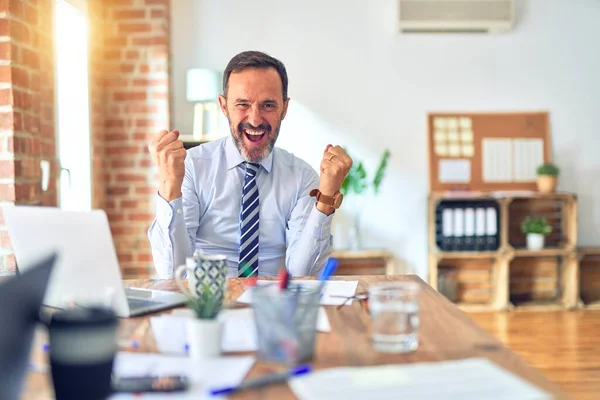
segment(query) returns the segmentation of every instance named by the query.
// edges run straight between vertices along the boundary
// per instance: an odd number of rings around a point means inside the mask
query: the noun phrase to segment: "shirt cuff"
[[[315,205],[312,210],[307,221],[307,229],[311,229],[313,235],[316,239],[320,240],[329,239],[331,232],[331,224],[333,217],[335,213],[327,215],[318,210]]]
[[[168,229],[172,224],[176,218],[183,218],[182,198],[180,197],[170,202],[167,201],[157,193],[157,206],[156,217],[158,222],[163,229]]]

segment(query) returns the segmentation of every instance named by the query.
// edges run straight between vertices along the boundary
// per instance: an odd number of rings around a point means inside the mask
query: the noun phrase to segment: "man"
[[[261,52],[247,51],[233,57],[224,71],[223,95],[219,96],[219,104],[229,122],[231,137],[210,142],[186,151],[177,131],[162,131],[150,142],[149,149],[159,171],[159,185],[156,217],[148,231],[155,266],[160,278],[170,278],[178,265],[185,264],[185,259],[198,250],[208,254],[226,254],[228,262],[228,276],[275,276],[280,268],[286,267],[292,276],[316,275],[323,266],[331,251],[330,227],[334,212],[341,200],[339,189],[353,162],[340,146],[327,145],[320,166],[320,178],[307,163],[287,152],[274,146],[289,104],[287,71],[280,61]]]

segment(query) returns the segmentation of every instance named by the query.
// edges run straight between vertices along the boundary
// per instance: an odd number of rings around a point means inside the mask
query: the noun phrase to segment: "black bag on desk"
[[[10,278],[0,283],[0,394],[0,400],[13,400],[21,398],[21,393],[25,377],[28,371],[29,359],[36,325],[39,319],[39,313],[45,294],[48,281],[56,259],[54,254],[25,270],[21,275]]]

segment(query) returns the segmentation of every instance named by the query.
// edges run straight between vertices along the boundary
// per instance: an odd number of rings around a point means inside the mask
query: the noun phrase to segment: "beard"
[[[229,121],[230,129],[235,145],[245,161],[253,163],[259,163],[269,156],[275,145],[275,143],[278,137],[281,124],[281,119],[279,122],[274,131],[271,125],[267,123],[263,123],[257,126],[256,127],[246,122],[242,122],[235,126]],[[264,136],[260,145],[249,145],[244,139],[245,134],[244,129],[265,131]]]

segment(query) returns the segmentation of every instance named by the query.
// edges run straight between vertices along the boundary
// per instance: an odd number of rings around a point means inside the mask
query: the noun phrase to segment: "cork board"
[[[547,112],[489,113],[429,113],[428,119],[429,166],[430,186],[431,192],[461,191],[532,190],[536,190],[535,170],[540,164],[551,161],[551,147],[549,127],[549,117]]]

